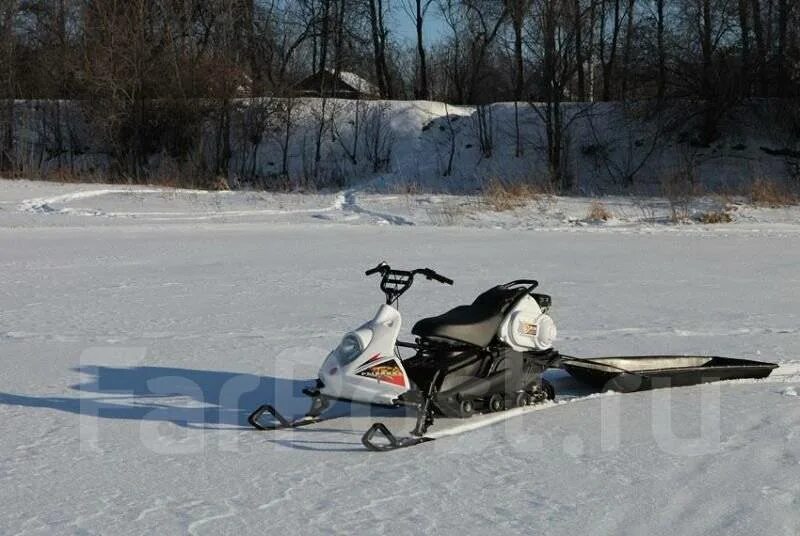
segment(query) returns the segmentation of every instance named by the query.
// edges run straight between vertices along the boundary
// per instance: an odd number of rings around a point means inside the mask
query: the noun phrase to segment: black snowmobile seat
[[[465,305],[459,306],[439,316],[421,319],[412,327],[412,334],[422,338],[436,338],[460,342],[485,348],[493,339],[508,309],[520,296],[527,291],[523,288],[505,288],[498,286],[487,291],[478,296],[471,305]]]

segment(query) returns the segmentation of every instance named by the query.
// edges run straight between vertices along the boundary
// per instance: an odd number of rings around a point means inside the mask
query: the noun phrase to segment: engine
[[[549,309],[550,297],[542,296],[543,300],[538,300],[527,294],[516,303],[514,307],[509,311],[500,326],[498,332],[498,338],[517,351],[542,351],[551,349],[557,335],[557,331],[554,320],[545,312]]]

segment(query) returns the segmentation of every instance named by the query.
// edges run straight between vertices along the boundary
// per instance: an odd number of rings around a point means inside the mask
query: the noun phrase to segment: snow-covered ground
[[[515,212],[492,213],[471,197],[381,196],[350,192],[312,196],[193,192],[1,181],[0,186],[0,444],[0,534],[508,534],[797,535],[800,528],[800,212],[738,206],[729,225],[672,225],[625,199],[603,199],[616,217],[609,223],[583,222],[591,199],[556,199],[542,211],[536,202]],[[402,301],[406,338],[413,320],[468,301],[494,283],[534,276],[553,298],[561,352],[581,356],[670,352],[740,356],[782,363],[771,379],[569,400],[497,424],[395,453],[370,454],[360,446],[360,435],[372,419],[364,409],[353,408],[354,416],[306,429],[269,434],[250,431],[242,424],[248,410],[267,400],[301,411],[299,391],[343,332],[367,319],[382,300],[375,281],[363,277],[363,270],[384,258],[396,266],[429,266],[455,279],[453,288],[422,281]],[[456,221],[434,209],[449,205],[467,204]]]
[[[0,180],[0,226],[76,226],[196,224],[326,224],[424,226],[444,227],[639,233],[668,232],[681,234],[700,231],[710,233],[782,231],[790,234],[800,232],[800,206],[777,208],[756,207],[737,197],[723,196],[699,197],[683,203],[671,203],[662,197],[609,196],[596,198],[543,195],[499,201],[512,203],[512,209],[497,210],[492,197],[469,195],[419,194],[371,194],[370,184],[337,193],[298,194],[255,191],[215,192],[152,187],[12,181]],[[705,215],[726,214],[730,222],[718,224],[701,224]],[[601,206],[610,217],[606,220],[595,220],[589,215],[595,204]],[[681,224],[673,225],[677,217]]]

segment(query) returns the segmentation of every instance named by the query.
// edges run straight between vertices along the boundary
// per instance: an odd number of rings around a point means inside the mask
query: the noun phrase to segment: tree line
[[[109,154],[120,173],[138,176],[147,169],[147,156],[162,150],[186,159],[209,121],[216,126],[215,160],[208,173],[226,173],[231,151],[229,139],[237,97],[292,97],[299,81],[321,71],[357,73],[374,84],[378,98],[415,99],[478,105],[502,101],[543,103],[537,109],[547,130],[550,162],[557,168],[565,119],[562,102],[649,101],[660,107],[677,100],[700,103],[699,141],[711,144],[727,109],[753,98],[797,98],[800,93],[800,4],[789,0],[0,0],[0,127],[0,170],[14,168],[15,99],[52,101],[53,156],[58,157],[70,133],[63,101],[78,101],[88,122],[109,141]],[[400,16],[407,18],[414,32],[401,36],[393,26]],[[426,33],[436,17],[436,36]]]

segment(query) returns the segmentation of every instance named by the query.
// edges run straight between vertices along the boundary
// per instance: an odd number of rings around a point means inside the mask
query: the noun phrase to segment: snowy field
[[[0,181],[0,420],[0,534],[521,534],[798,535],[800,526],[800,211],[738,207],[729,225],[667,225],[655,199],[655,214],[628,200],[604,200],[616,215],[608,224],[583,221],[590,200],[559,199],[550,207],[499,213],[485,211],[466,198],[427,196],[215,194],[140,189]],[[367,453],[359,437],[373,419],[403,419],[352,407],[353,416],[308,428],[265,435],[243,425],[248,410],[267,400],[301,413],[300,391],[344,332],[371,317],[382,298],[376,282],[362,272],[384,258],[397,267],[428,266],[456,280],[453,288],[422,281],[401,300],[405,339],[414,320],[468,301],[491,285],[522,277],[535,277],[553,298],[561,352],[582,356],[670,352],[727,355],[782,363],[771,378],[633,394],[571,398],[479,430],[392,453]],[[469,205],[457,222],[441,206]],[[571,386],[554,372],[556,385]]]

